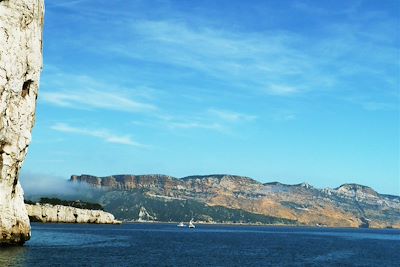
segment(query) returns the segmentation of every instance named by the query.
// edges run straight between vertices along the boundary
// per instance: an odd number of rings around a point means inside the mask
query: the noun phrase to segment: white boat
[[[182,222],[181,222],[176,226],[181,227],[186,227],[186,225]]]
[[[193,219],[191,219],[189,223],[189,228],[195,228],[195,225],[193,223]]]

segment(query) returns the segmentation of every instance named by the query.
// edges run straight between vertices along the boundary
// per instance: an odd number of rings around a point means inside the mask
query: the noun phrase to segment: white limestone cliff
[[[30,225],[26,209],[23,200],[23,191],[18,180],[18,174],[27,152],[28,147],[31,141],[31,130],[34,124],[36,102],[39,84],[40,73],[42,68],[42,34],[44,15],[44,5],[43,0],[0,0],[0,244],[21,244],[30,238]]]
[[[118,224],[122,222],[115,220],[114,216],[110,213],[105,212],[100,210],[91,210],[83,209],[72,207],[59,205],[41,204],[32,205],[26,204],[27,211],[29,216],[32,221],[47,223],[85,223],[108,224]]]

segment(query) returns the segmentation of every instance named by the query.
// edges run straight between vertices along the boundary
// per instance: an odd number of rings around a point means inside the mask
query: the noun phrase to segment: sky
[[[36,121],[31,144],[22,172],[23,179],[41,176],[54,179],[67,179],[73,174],[89,174],[100,176],[119,174],[165,174],[177,177],[200,174],[231,174],[251,177],[261,182],[278,181],[289,184],[307,182],[319,188],[336,187],[344,183],[357,183],[370,186],[381,193],[400,195],[400,128],[399,109],[400,66],[399,1],[256,1],[213,0],[193,1],[148,1],[58,0],[46,2],[44,37],[44,66],[41,78]]]

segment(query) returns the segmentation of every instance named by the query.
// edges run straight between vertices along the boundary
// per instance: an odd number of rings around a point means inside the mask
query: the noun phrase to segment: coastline
[[[295,224],[297,225],[291,224],[268,224],[246,223],[231,223],[225,222],[227,223],[207,222],[193,222],[197,225],[203,225],[208,226],[212,225],[221,226],[227,226],[238,227],[242,226],[249,227],[276,227],[299,228],[310,228],[317,229],[321,228],[328,229],[360,229],[383,230],[400,230],[400,228],[393,227],[383,228],[378,228],[370,227],[366,228],[360,227],[336,226],[332,227],[333,226],[317,226],[307,225]],[[152,221],[121,221],[121,224],[167,224],[176,225],[180,222],[172,222]]]
[[[120,220],[116,220],[113,214],[100,210],[96,210],[82,209],[68,206],[45,204],[40,204],[38,203],[34,205],[29,204],[25,204],[29,218],[30,222],[55,223],[80,223],[103,224],[120,224]]]

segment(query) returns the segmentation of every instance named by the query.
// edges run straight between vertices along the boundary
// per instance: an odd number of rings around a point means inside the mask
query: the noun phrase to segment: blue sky
[[[95,175],[163,173],[178,177],[196,174],[226,173],[249,176],[263,182],[278,181],[291,184],[306,181],[318,187],[335,187],[348,181],[370,186],[383,193],[400,195],[399,174],[399,83],[399,1],[393,1],[178,1],[147,1],[59,0],[47,1],[44,36],[44,68],[41,81],[33,139],[22,173],[25,178],[39,174],[65,180],[72,174],[91,174]]]

